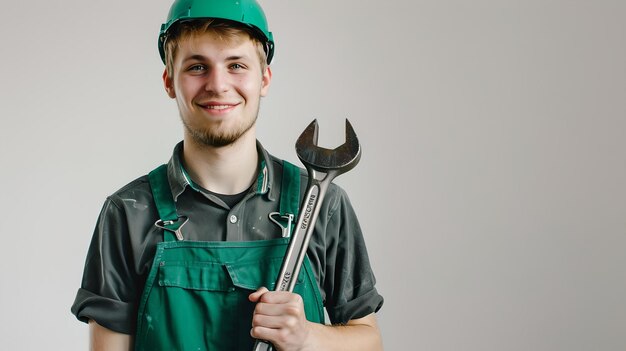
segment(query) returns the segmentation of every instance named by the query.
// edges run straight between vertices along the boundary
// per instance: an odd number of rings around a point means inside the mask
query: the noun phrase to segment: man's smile
[[[212,102],[207,102],[205,103],[197,103],[198,106],[205,110],[209,110],[213,112],[228,112],[235,108],[235,107],[239,105],[239,103],[234,103]]]

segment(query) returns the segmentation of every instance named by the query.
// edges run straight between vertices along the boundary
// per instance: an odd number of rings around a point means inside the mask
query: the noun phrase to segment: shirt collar
[[[171,158],[168,163],[168,179],[174,200],[177,201],[178,197],[189,187],[194,190],[199,191],[185,170],[182,162],[183,142],[181,141],[175,147]],[[271,186],[274,182],[274,171],[272,157],[263,147],[258,140],[256,144],[259,157],[259,169],[256,182],[252,187],[257,194],[266,194],[270,200],[275,200],[276,190]]]

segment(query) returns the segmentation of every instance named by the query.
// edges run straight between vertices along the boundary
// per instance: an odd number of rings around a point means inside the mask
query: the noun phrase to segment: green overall
[[[163,165],[150,173],[149,180],[160,217],[165,240],[157,244],[155,257],[140,301],[135,342],[135,350],[155,351],[160,350],[252,350],[254,342],[250,335],[252,316],[255,304],[248,301],[248,295],[263,285],[273,291],[288,242],[288,237],[278,239],[240,242],[213,242],[180,240],[173,233],[182,226],[184,217],[178,217],[167,177],[167,167]],[[324,322],[323,305],[317,282],[307,256],[293,292],[302,295],[307,320],[319,323]],[[299,169],[285,161],[281,191],[280,214],[289,213],[297,215],[299,192]]]

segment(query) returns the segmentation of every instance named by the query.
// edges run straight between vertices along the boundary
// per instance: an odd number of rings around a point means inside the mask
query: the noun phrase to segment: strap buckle
[[[170,232],[174,233],[177,239],[177,240],[181,241],[185,239],[182,234],[182,228],[190,219],[186,216],[178,216],[177,220],[164,220],[160,219],[156,221],[154,225],[159,228]]]
[[[269,219],[280,227],[282,232],[282,237],[289,237],[291,233],[292,226],[292,222],[294,218],[294,214],[287,213],[284,215],[282,215],[278,212],[271,212],[269,215]],[[282,222],[278,219],[275,218],[279,218],[282,220],[286,221],[286,226],[284,226]]]

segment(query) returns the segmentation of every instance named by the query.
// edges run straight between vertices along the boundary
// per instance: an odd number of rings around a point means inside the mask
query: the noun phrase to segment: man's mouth
[[[209,110],[217,112],[225,112],[234,108],[239,104],[237,103],[225,103],[211,102],[207,102],[205,103],[198,103],[198,107],[199,106],[206,110]]]
[[[223,110],[231,107],[235,105],[205,105],[204,107],[208,109],[217,110]]]

